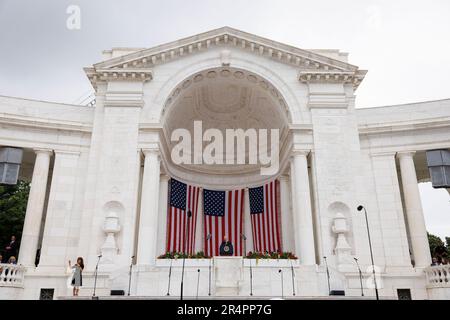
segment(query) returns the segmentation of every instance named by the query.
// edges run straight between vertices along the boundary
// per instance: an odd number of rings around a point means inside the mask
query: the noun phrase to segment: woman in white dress
[[[79,289],[82,285],[82,272],[84,268],[84,262],[82,257],[78,257],[77,260],[76,265],[75,263],[72,267],[70,259],[69,261],[69,267],[73,269],[73,275],[71,283],[73,287],[73,296],[78,296],[79,290]]]

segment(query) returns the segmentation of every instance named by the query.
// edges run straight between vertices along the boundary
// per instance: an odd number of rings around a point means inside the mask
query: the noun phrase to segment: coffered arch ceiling
[[[170,138],[173,131],[180,128],[187,129],[194,138],[194,121],[201,121],[203,133],[208,129],[219,129],[223,136],[224,148],[225,150],[225,129],[232,129],[267,129],[270,134],[270,129],[279,129],[280,143],[280,149],[284,144],[288,136],[288,130],[290,119],[286,102],[279,92],[271,83],[257,75],[248,71],[229,67],[220,67],[196,73],[184,80],[174,89],[166,101],[163,114],[163,125],[164,137],[168,153],[179,141],[172,142]],[[177,165],[183,170],[197,173],[223,175],[259,174],[260,165],[248,164],[248,143],[246,149],[246,164],[240,165],[227,165],[185,164]],[[270,140],[266,140],[268,147],[270,152]],[[211,142],[203,142],[204,147]]]

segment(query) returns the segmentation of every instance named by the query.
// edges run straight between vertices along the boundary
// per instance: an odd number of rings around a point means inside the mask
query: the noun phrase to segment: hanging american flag
[[[279,200],[279,182],[276,180],[262,186],[254,188],[249,188],[249,193],[250,209],[252,229],[254,250],[256,252],[282,252],[280,227],[281,223]]]
[[[169,197],[168,210],[167,233],[167,252],[186,252],[189,254],[193,254],[195,249],[195,236],[200,188],[188,185],[172,178],[169,182]],[[191,211],[191,217],[188,219],[188,212]]]
[[[219,255],[219,247],[225,235],[234,247],[234,256],[241,256],[243,253],[243,246],[242,242],[243,226],[244,194],[244,189],[228,191],[216,191],[204,189],[203,193],[204,205],[204,242],[205,252],[207,256],[215,256]]]

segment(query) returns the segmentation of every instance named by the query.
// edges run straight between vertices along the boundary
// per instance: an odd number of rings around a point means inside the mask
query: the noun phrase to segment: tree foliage
[[[18,241],[20,241],[24,222],[30,186],[29,182],[19,180],[16,185],[0,185],[0,250],[3,250],[5,246],[9,243],[11,235],[15,235]]]
[[[446,243],[443,242],[441,238],[432,234],[428,233],[428,240],[431,254],[433,258],[437,258],[438,259],[442,256],[446,257],[450,257],[450,237],[446,237]]]

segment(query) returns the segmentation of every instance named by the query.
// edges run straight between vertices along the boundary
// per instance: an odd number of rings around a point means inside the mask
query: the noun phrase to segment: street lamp
[[[377,284],[375,271],[375,267],[374,263],[372,247],[370,233],[368,221],[367,211],[365,207],[361,205],[360,204],[357,208],[358,211],[360,211],[364,210],[368,237],[370,252],[371,257],[372,269],[374,280],[375,291],[376,295],[376,299],[379,300],[379,297]]]

